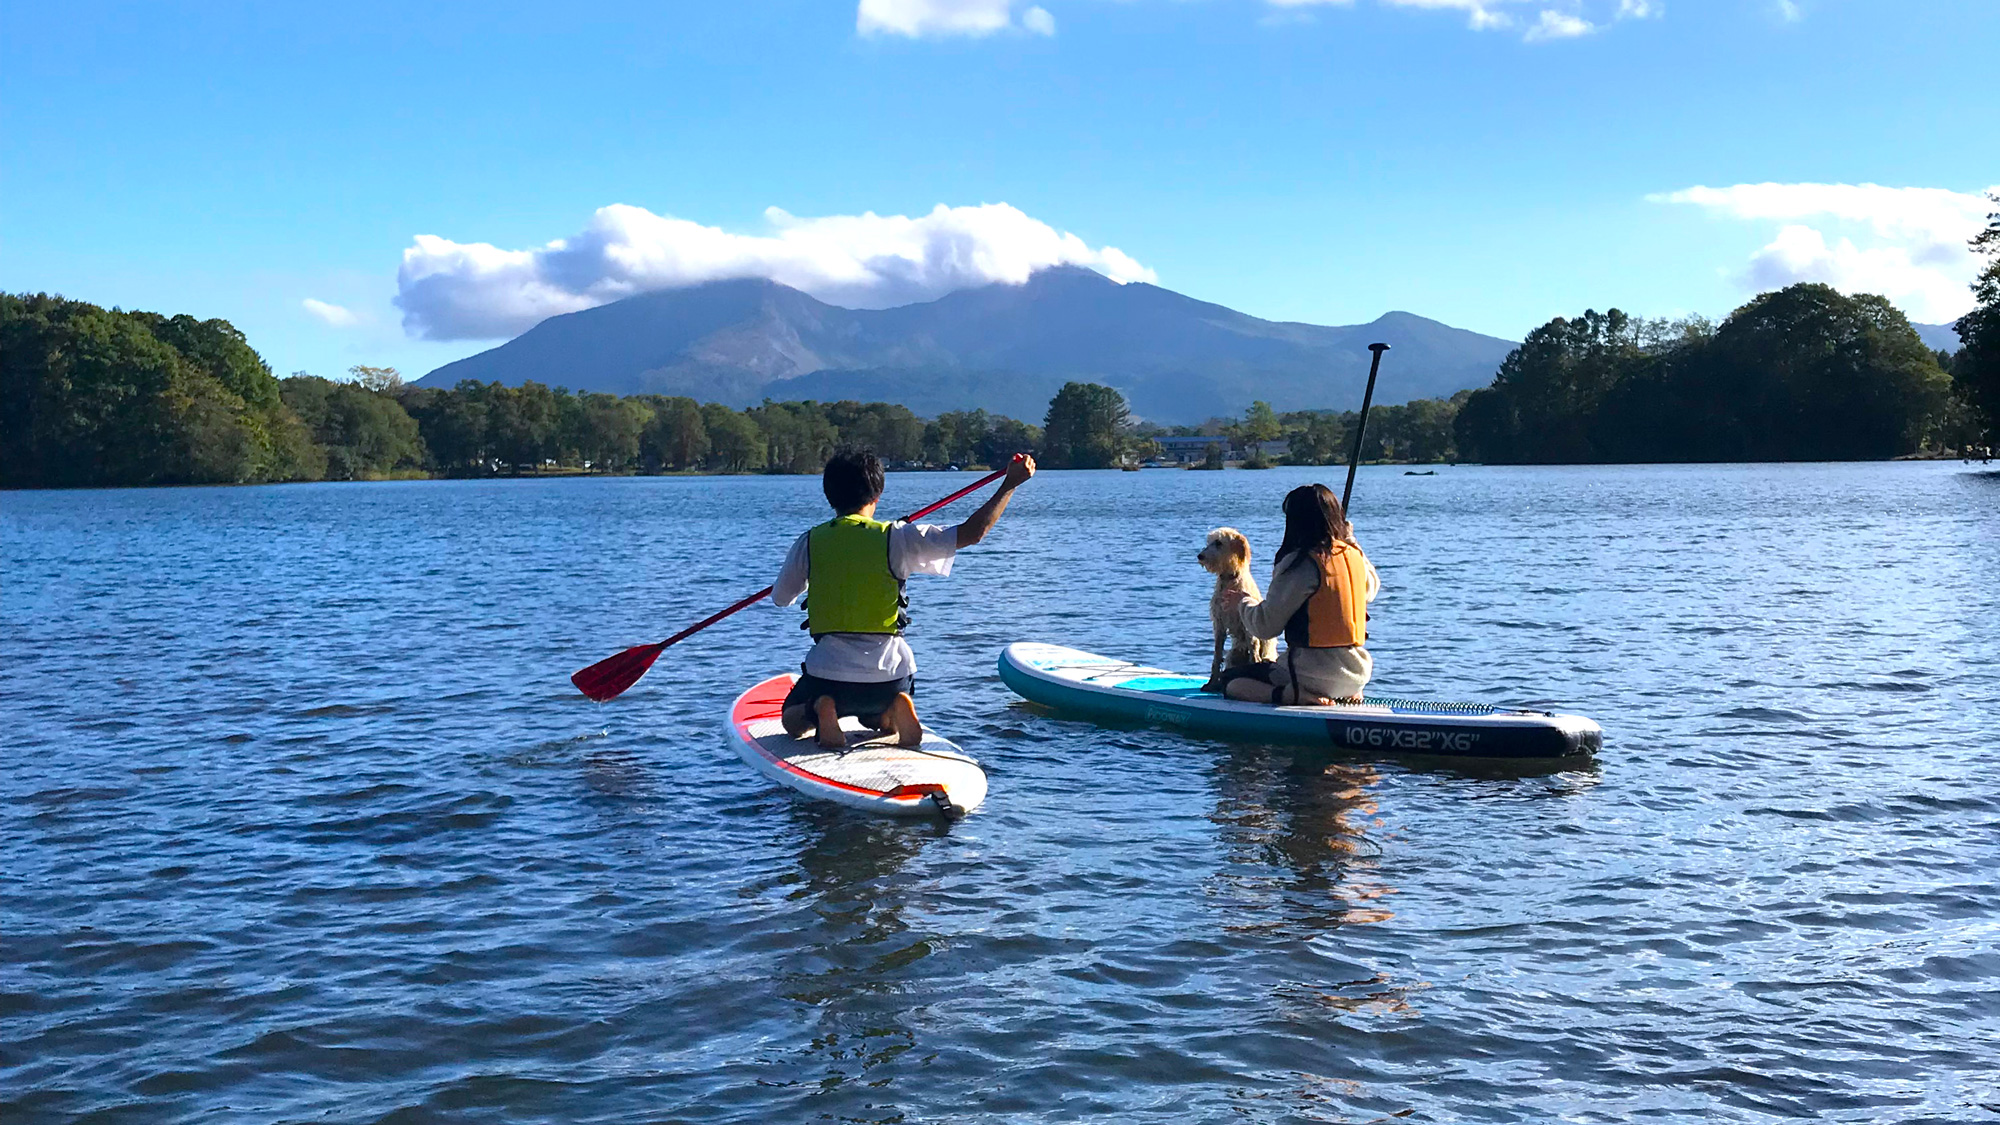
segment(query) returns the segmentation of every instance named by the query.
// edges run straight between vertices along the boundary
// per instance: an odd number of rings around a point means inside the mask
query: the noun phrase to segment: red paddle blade
[[[599,702],[607,701],[626,691],[647,672],[666,645],[662,642],[635,646],[574,673],[571,678],[573,683],[586,697]]]

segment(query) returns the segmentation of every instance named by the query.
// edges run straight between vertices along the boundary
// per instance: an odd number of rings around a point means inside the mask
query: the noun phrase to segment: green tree
[[[1278,440],[1284,433],[1279,417],[1267,401],[1257,400],[1252,403],[1239,427],[1239,440],[1249,449],[1253,459],[1261,460],[1261,448],[1263,444]]]
[[[1284,415],[1285,433],[1288,439],[1287,461],[1296,465],[1324,465],[1342,463],[1346,456],[1346,428],[1339,414],[1328,411],[1310,411]]]
[[[356,365],[349,368],[348,372],[353,383],[369,391],[396,395],[404,385],[400,372],[393,366],[378,366]]]
[[[582,461],[600,471],[616,472],[633,468],[640,456],[640,435],[646,408],[642,402],[604,393],[587,392],[571,397],[574,404],[570,445]]]
[[[1801,284],[1761,295],[1735,312],[1717,329],[1710,350],[1714,390],[1728,386],[1738,424],[1729,443],[1712,451],[1728,459],[1773,460],[1879,459],[1915,451],[1935,415],[1944,408],[1950,382],[1901,312],[1879,295],[1844,296],[1825,284]]]
[[[1044,453],[1052,468],[1103,468],[1117,463],[1122,453],[1129,419],[1129,409],[1122,395],[1113,388],[1093,383],[1068,382],[1064,385],[1050,403],[1044,425]]]
[[[764,436],[756,421],[748,415],[716,403],[702,404],[701,411],[704,428],[711,445],[706,462],[707,468],[732,472],[756,471],[766,467],[766,445]]]
[[[967,465],[980,461],[979,446],[987,439],[992,421],[985,410],[943,412],[925,426],[921,456],[927,463],[942,465],[952,464]]]
[[[779,403],[766,400],[762,405],[747,412],[756,422],[763,434],[766,448],[766,466],[770,472],[802,474],[819,472],[838,444],[839,436],[820,404],[808,401]]]
[[[228,322],[122,312],[44,294],[0,296],[0,483],[17,486],[135,485],[177,483],[229,483],[311,477],[317,464],[302,428],[278,398],[269,369]]]
[[[1462,392],[1451,399],[1422,399],[1407,403],[1375,408],[1380,417],[1371,416],[1367,433],[1369,448],[1363,455],[1369,459],[1425,463],[1450,460],[1456,452],[1454,428],[1456,418],[1469,392]]]
[[[2000,212],[1989,213],[1987,226],[1970,241],[1973,248],[1990,259],[1971,287],[1977,302],[1975,309],[1955,323],[1962,347],[1952,358],[1952,375],[1959,399],[1977,412],[1983,425],[1983,442],[1989,449],[2000,446]],[[2000,193],[1993,193],[1988,199],[2000,206]]]
[[[1947,403],[1948,380],[1901,313],[1878,295],[1844,296],[1826,285],[1802,284],[1759,295],[1715,328],[1698,319],[1671,322],[1633,320],[1616,311],[1544,324],[1506,358],[1493,385],[1467,397],[1453,426],[1458,447],[1466,456],[1491,462],[1852,459],[1889,457],[1914,451],[1937,427]]]
[[[1017,453],[1035,454],[1043,445],[1043,434],[1040,428],[1010,417],[998,416],[991,419],[984,432],[973,444],[972,461],[994,468],[1001,468]]]
[[[281,381],[281,398],[301,421],[325,458],[325,477],[338,480],[363,479],[398,469],[419,467],[424,459],[418,424],[395,398],[357,386],[300,373]]]
[[[826,416],[837,432],[839,442],[870,450],[886,462],[902,462],[920,460],[924,455],[925,424],[901,404],[855,402],[850,400],[833,403],[825,408]]]
[[[463,380],[449,390],[426,388],[402,388],[400,399],[406,410],[418,423],[422,443],[428,453],[427,465],[434,470],[453,476],[488,473],[490,455],[487,442],[487,402],[490,387],[473,380]]]
[[[700,465],[710,454],[711,440],[703,408],[690,397],[656,398],[652,416],[641,435],[642,455],[654,464],[677,470],[688,470]]]
[[[489,386],[486,393],[486,446],[490,454],[510,466],[513,472],[538,471],[558,450],[559,409],[556,394],[545,385],[527,380],[520,387],[511,388],[496,384]]]

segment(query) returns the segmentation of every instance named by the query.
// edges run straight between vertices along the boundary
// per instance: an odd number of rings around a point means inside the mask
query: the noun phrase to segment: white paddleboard
[[[727,726],[729,738],[741,757],[765,776],[807,796],[874,813],[898,816],[961,816],[980,806],[987,792],[987,777],[975,760],[926,726],[919,747],[896,747],[893,736],[865,728],[852,716],[841,720],[848,745],[844,752],[822,749],[812,734],[798,739],[784,731],[780,716],[783,700],[798,677],[789,673],[772,677],[741,694],[732,705]]]

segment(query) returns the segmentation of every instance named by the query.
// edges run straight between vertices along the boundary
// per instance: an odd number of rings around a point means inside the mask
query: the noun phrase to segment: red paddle
[[[628,689],[644,675],[664,649],[763,599],[772,593],[772,587],[767,586],[660,642],[635,646],[574,673],[571,678],[574,685],[587,697],[598,702],[608,701]],[[999,470],[907,516],[903,522],[913,522],[1003,477],[1006,470]]]

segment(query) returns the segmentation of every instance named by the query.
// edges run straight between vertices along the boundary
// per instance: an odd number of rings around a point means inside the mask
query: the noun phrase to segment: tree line
[[[975,409],[921,419],[899,403],[769,402],[744,410],[677,396],[576,393],[531,382],[516,387],[467,381],[449,389],[409,386],[391,368],[355,367],[346,381],[298,373],[280,380],[228,321],[105,308],[46,294],[0,294],[0,487],[237,483],[420,476],[524,475],[551,472],[816,472],[838,445],[864,445],[895,466],[998,465],[1014,452],[1033,451],[1050,468],[1101,468],[1155,458],[1161,436],[1214,436],[1214,464],[1232,446],[1249,451],[1247,464],[1343,464],[1351,448],[1355,411],[1277,411],[1261,400],[1239,416],[1172,428],[1135,420],[1116,388],[1071,381],[1053,397],[1041,426]],[[1972,243],[1991,259],[1973,286],[1977,307],[1956,325],[1963,346],[1955,353],[1931,352],[1887,299],[1807,283],[1761,294],[1723,320],[1646,320],[1613,309],[1544,323],[1506,357],[1490,387],[1371,411],[1361,455],[1365,461],[1537,463],[1872,459],[1923,453],[1989,457],[2000,442],[2000,212]]]
[[[576,393],[531,382],[516,387],[467,381],[449,389],[410,386],[391,368],[355,367],[344,381],[298,373],[280,380],[229,322],[105,308],[46,294],[0,294],[0,487],[123,486],[534,474],[553,472],[817,472],[836,446],[868,446],[893,465],[990,465],[1042,445],[1040,427],[982,410],[951,412],[926,421],[897,403],[766,402],[745,411],[677,396]]]
[[[1901,313],[1880,295],[1843,295],[1824,284],[1802,283],[1758,295],[1717,325],[1702,318],[1647,320],[1613,310],[1550,320],[1504,359],[1493,384],[1467,397],[1455,419],[1454,437],[1465,458],[1500,463],[1828,460],[1882,459],[1919,454],[1990,458],[2000,439],[2000,212],[1970,243],[1991,259],[1972,286],[1977,307],[1956,323],[1961,349],[1932,352]]]

